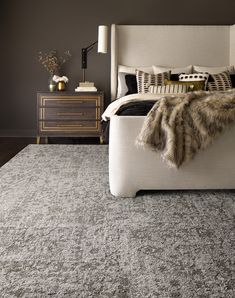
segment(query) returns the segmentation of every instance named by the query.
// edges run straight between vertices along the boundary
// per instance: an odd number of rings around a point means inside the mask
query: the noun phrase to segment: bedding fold
[[[151,100],[155,100],[156,101],[166,95],[164,94],[159,94],[145,93],[141,94],[135,93],[137,94],[133,94],[122,97],[112,102],[111,102],[102,115],[102,120],[107,121],[118,112],[118,110],[124,106],[125,105],[130,103],[143,102]]]
[[[206,148],[231,124],[235,122],[235,90],[224,92],[210,92],[200,91],[188,93],[182,96],[167,96],[163,97],[156,102],[148,114],[145,120],[141,131],[136,140],[136,145],[144,147],[148,147],[155,151],[161,152],[163,158],[169,166],[178,168],[187,162],[193,159],[197,152]]]

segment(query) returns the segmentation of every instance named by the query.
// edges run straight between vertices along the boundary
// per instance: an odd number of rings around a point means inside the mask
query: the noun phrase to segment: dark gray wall
[[[180,0],[176,1],[152,0],[82,0],[2,0],[0,16],[1,50],[1,63],[0,82],[1,86],[0,111],[0,135],[36,135],[36,90],[47,91],[48,74],[37,61],[37,51],[42,50],[57,49],[60,53],[69,48],[73,56],[64,68],[64,73],[70,78],[69,89],[73,90],[81,79],[80,58],[81,48],[88,45],[97,39],[97,27],[100,23],[109,25],[113,23],[120,24],[202,24],[223,25],[235,23],[235,0],[218,1],[212,0]],[[109,100],[110,55],[98,55],[94,50],[89,56],[88,64],[87,79],[95,82],[98,88],[105,91],[106,104]]]

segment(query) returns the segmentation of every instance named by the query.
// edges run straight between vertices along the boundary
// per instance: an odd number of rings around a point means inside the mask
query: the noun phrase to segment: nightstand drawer
[[[91,97],[87,98],[69,97],[60,97],[62,98],[54,97],[54,99],[51,95],[51,97],[41,97],[41,106],[46,107],[95,107],[99,105],[99,98],[96,96],[95,98]]]
[[[59,107],[55,108],[40,108],[40,116],[41,120],[99,120],[100,116],[100,112],[99,108],[85,108],[83,107],[79,108],[74,107],[74,108],[63,107],[57,108]]]
[[[41,121],[41,126],[40,124],[41,131],[49,131],[47,132],[54,131],[84,131],[82,130],[90,131],[94,131],[94,130],[98,131],[100,128],[100,122],[98,121],[92,120],[94,121],[88,121],[84,120],[86,121]]]

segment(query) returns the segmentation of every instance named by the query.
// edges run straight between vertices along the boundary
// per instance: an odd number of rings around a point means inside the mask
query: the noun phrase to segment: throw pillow
[[[208,83],[208,90],[211,91],[225,91],[232,88],[232,84],[229,73],[227,72],[221,72],[223,73],[215,74],[211,74],[211,77],[212,81]]]
[[[204,89],[206,89],[208,81],[210,75],[206,73],[194,73],[192,74],[180,74],[179,77],[179,81],[189,82],[192,81],[200,81],[204,80],[205,82],[205,83]]]
[[[179,75],[181,74],[172,74],[171,72],[170,80],[175,81],[179,81]]]
[[[125,79],[126,85],[128,90],[127,91],[125,95],[127,95],[137,93],[137,84],[136,75],[128,74],[126,74]]]
[[[126,95],[134,93],[137,93],[137,86],[136,75],[122,72],[121,71],[118,75],[118,93],[117,98],[120,98]]]
[[[146,73],[142,71],[138,70],[136,72],[137,85],[138,93],[148,93],[148,89],[150,85],[163,85],[165,80],[169,80],[170,76],[170,72],[165,72],[158,74],[155,75]]]
[[[205,85],[205,81],[204,80],[202,81],[188,81],[190,82],[175,81],[165,80],[165,85],[173,85],[177,84],[182,85],[186,85],[188,89],[186,90],[189,92],[195,91],[204,90]]]
[[[149,91],[150,93],[159,94],[173,94],[186,93],[188,91],[188,87],[187,85],[177,84],[174,84],[170,85],[166,85],[160,86],[150,85],[149,87]]]
[[[235,74],[230,74],[231,84],[232,82],[232,88],[235,88]]]

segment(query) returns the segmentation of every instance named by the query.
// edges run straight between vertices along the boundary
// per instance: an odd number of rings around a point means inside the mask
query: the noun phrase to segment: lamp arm
[[[95,42],[91,44],[85,48],[87,51],[87,52],[91,50],[92,49],[94,45],[98,43],[98,41],[95,41]]]

